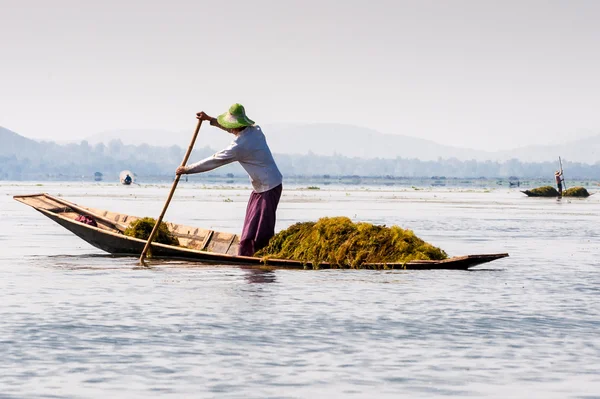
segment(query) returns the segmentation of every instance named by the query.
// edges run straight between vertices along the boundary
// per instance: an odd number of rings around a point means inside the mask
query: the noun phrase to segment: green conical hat
[[[244,107],[241,104],[237,103],[231,106],[227,112],[218,116],[217,119],[220,125],[226,128],[231,129],[245,127],[254,125],[255,122],[250,119],[246,116]]]

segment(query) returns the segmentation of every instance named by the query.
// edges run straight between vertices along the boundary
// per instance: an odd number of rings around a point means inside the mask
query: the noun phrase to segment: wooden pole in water
[[[139,261],[141,266],[147,266],[144,260],[147,252],[151,246],[151,242],[154,237],[163,218],[169,205],[179,181],[181,175],[177,175],[174,181],[170,192],[162,211],[157,220],[141,254]],[[189,145],[186,153],[180,166],[185,166],[189,158],[193,148],[201,126],[203,120],[198,120],[197,126],[191,141]]]

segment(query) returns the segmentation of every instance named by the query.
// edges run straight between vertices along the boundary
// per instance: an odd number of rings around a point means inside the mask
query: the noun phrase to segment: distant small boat
[[[121,184],[126,185],[130,185],[132,184],[134,180],[133,178],[134,174],[130,171],[129,170],[125,170],[120,173],[120,180]]]
[[[544,186],[529,190],[520,191],[530,197],[574,197],[585,198],[591,195],[584,187],[572,187],[568,189],[562,191],[562,196],[553,186]]]
[[[62,199],[46,194],[14,196],[14,199],[32,207],[92,245],[111,254],[139,257],[147,241],[122,234],[124,230],[139,217],[98,209],[83,207]],[[176,246],[157,243],[152,243],[151,248],[153,258],[172,259],[184,259],[203,263],[220,264],[231,264],[247,266],[267,266],[298,269],[312,268],[312,264],[296,260],[274,259],[265,259],[258,257],[238,256],[239,236],[235,234],[175,224],[167,223],[168,229],[179,241],[182,246]],[[452,257],[444,260],[415,260],[405,263],[374,263],[361,265],[365,269],[444,269],[465,270],[475,266],[508,256],[507,252],[496,254],[468,255]],[[336,268],[326,263],[318,265],[322,269]]]

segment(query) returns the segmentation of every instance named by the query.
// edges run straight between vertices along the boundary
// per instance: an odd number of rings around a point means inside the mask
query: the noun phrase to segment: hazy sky
[[[282,122],[342,122],[373,128],[382,132],[415,136],[447,144],[491,150],[548,141],[557,142],[584,135],[600,134],[600,1],[484,1],[424,1],[323,1],[246,1],[132,1],[0,0],[0,125],[29,137],[59,140],[81,139],[97,132],[114,129],[145,128],[194,131],[194,113],[203,110],[215,116],[236,101],[244,104],[250,117],[262,124]]]

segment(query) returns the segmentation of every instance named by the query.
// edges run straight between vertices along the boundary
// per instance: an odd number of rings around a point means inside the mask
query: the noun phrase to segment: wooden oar
[[[175,179],[168,197],[161,213],[157,220],[141,254],[140,259],[140,265],[146,266],[144,259],[145,259],[147,251],[148,251],[151,245],[151,242],[155,235],[173,196],[181,175],[176,175]],[[180,166],[185,166],[189,158],[193,148],[203,120],[199,120],[193,136],[183,160]]]

